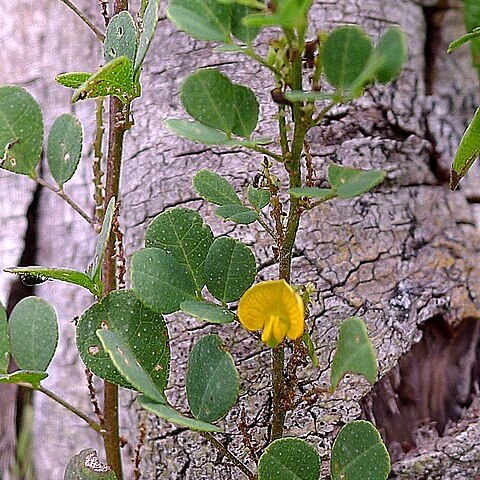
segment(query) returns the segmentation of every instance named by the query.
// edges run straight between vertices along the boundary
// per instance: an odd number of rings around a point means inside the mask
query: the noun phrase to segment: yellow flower
[[[293,340],[299,338],[304,332],[304,305],[300,296],[284,279],[272,281],[267,281],[256,284],[247,290],[240,300],[238,308],[238,316],[242,325],[250,331],[254,331],[263,328],[262,341],[272,348],[277,346],[284,340],[285,336]]]

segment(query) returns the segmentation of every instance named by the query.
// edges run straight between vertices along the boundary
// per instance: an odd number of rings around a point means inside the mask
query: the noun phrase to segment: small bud
[[[276,88],[271,91],[271,95],[274,102],[281,105],[287,105],[291,106],[293,104],[285,97],[285,93],[279,88]]]

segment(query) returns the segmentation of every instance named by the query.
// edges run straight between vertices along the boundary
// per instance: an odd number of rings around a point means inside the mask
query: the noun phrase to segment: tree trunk
[[[316,446],[326,460],[336,431],[347,421],[364,415],[378,423],[394,457],[393,474],[396,478],[469,479],[480,473],[476,385],[480,282],[475,209],[467,201],[477,201],[474,174],[457,193],[448,192],[445,174],[458,141],[476,105],[477,82],[466,49],[446,58],[446,45],[463,32],[460,4],[453,1],[430,2],[366,0],[315,1],[312,16],[316,28],[331,28],[339,24],[358,23],[376,38],[392,23],[399,23],[409,36],[409,63],[397,82],[392,86],[371,88],[360,100],[331,112],[325,126],[312,130],[309,139],[319,185],[326,178],[326,165],[333,161],[344,165],[387,169],[387,181],[373,192],[353,200],[328,203],[303,216],[294,262],[294,282],[315,282],[319,296],[310,325],[318,350],[321,369],[304,368],[298,381],[301,392],[326,384],[339,324],[350,315],[361,315],[366,321],[379,355],[382,380],[362,402],[370,387],[361,378],[346,379],[334,396],[320,397],[315,404],[304,404],[287,419],[287,434],[301,436]],[[184,205],[204,212],[217,235],[227,231],[253,245],[259,260],[259,279],[271,278],[276,270],[268,237],[259,231],[220,223],[192,191],[191,179],[196,170],[207,167],[227,176],[243,192],[260,165],[260,156],[222,149],[212,149],[182,141],[163,129],[163,119],[183,115],[177,97],[182,78],[199,66],[217,66],[234,80],[250,84],[260,99],[263,119],[261,134],[271,134],[271,79],[265,71],[235,55],[212,53],[212,49],[178,32],[162,15],[156,37],[146,63],[142,98],[134,102],[135,125],[126,138],[126,158],[122,182],[122,215],[128,255],[142,246],[146,223],[168,206]],[[60,2],[49,0],[41,3],[25,0],[14,6],[0,6],[12,31],[6,42],[4,63],[12,69],[1,80],[24,84],[41,102],[49,124],[55,115],[69,109],[68,94],[51,80],[55,74],[70,70],[94,69],[101,57],[93,36]],[[226,420],[224,441],[249,464],[238,427],[243,409],[256,447],[263,448],[271,413],[269,352],[240,327],[218,329],[178,315],[168,318],[173,364],[168,398],[175,406],[186,407],[184,377],[188,353],[201,334],[218,330],[234,356],[241,373],[241,398]],[[235,469],[196,434],[148,416],[148,433],[143,452],[143,478],[196,479],[241,478]],[[39,200],[37,263],[84,267],[93,252],[93,235],[83,221],[47,192]],[[82,448],[99,444],[69,413],[36,396],[36,471],[39,479],[61,478],[68,458]],[[50,371],[49,387],[89,410],[83,367],[75,354],[73,316],[81,313],[90,300],[71,287],[49,283],[39,291],[58,308],[62,326],[62,343]],[[66,188],[85,206],[91,197],[89,160],[84,162],[72,186]],[[135,444],[138,413],[125,396],[123,413],[128,457]],[[88,103],[79,110],[91,142],[92,105]],[[20,229],[3,229],[2,247],[15,236],[23,238]],[[24,215],[28,204],[28,190],[23,190],[26,199],[16,215]],[[94,2],[77,1],[86,10],[95,11]],[[4,172],[1,178],[12,186],[16,177]],[[22,249],[17,252],[7,263],[15,263]],[[25,18],[39,18],[35,21],[25,26]]]

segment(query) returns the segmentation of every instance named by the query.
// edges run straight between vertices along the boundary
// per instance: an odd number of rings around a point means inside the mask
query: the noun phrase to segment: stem
[[[95,34],[99,40],[103,43],[105,39],[105,35],[103,33],[99,28],[95,26],[88,16],[69,0],[59,0],[66,5],[85,23]]]
[[[96,119],[96,129],[95,138],[93,143],[94,157],[92,166],[93,170],[94,195],[95,209],[95,218],[98,224],[101,225],[104,217],[104,206],[103,208],[104,199],[102,179],[103,175],[101,164],[103,157],[103,153],[102,149],[104,132],[105,130],[103,120],[104,98],[100,98],[96,100],[96,109],[95,113]]]
[[[255,480],[256,478],[255,474],[237,457],[225,446],[216,439],[213,435],[208,432],[200,432],[201,435],[216,448],[232,461],[233,464],[238,468],[251,480]]]
[[[249,47],[246,49],[242,50],[242,53],[253,59],[263,66],[267,68],[271,71],[277,76],[281,77],[281,72],[275,67],[269,64],[264,58],[257,54],[253,48]]]
[[[50,398],[67,409],[71,412],[76,415],[83,420],[94,430],[99,433],[103,432],[100,424],[91,419],[85,414],[49,390],[40,386],[37,390]],[[31,387],[28,383],[23,386]]]
[[[78,213],[92,226],[95,227],[95,221],[74,201],[60,188],[53,185],[49,183],[43,179],[39,177],[32,178],[40,185],[50,190],[56,194],[65,201]]]
[[[124,134],[127,130],[129,110],[117,97],[110,97],[109,104],[109,129],[106,178],[105,187],[105,209],[112,196],[118,200],[120,187],[120,178],[122,159]],[[105,380],[104,397],[105,435],[104,440],[107,461],[116,474],[118,480],[123,480],[122,464],[120,450],[118,407],[118,387]],[[102,269],[102,278],[105,295],[117,288],[116,273],[115,239],[111,233],[105,255],[105,259]],[[128,0],[114,0],[113,11],[114,15],[128,9]]]
[[[276,154],[265,148],[259,145],[252,145],[248,147],[246,147],[263,154],[270,157],[280,163],[284,163],[284,158],[280,155]]]
[[[283,343],[272,350],[273,413],[271,437],[271,441],[282,438],[286,414],[286,389],[284,369],[285,356]],[[305,115],[303,102],[295,102],[292,108],[293,112],[294,130],[290,154],[285,163],[285,167],[289,176],[289,188],[301,187],[301,160],[305,136],[308,130],[308,123]],[[300,204],[300,199],[291,196],[285,236],[280,248],[279,271],[279,277],[290,283],[292,255],[300,220],[301,211]],[[299,28],[296,37],[293,31],[285,31],[293,57],[291,85],[292,90],[302,90],[302,56],[305,40],[305,28]],[[282,151],[285,150],[286,144],[283,131],[284,126],[280,121]],[[307,120],[311,123],[311,117]]]

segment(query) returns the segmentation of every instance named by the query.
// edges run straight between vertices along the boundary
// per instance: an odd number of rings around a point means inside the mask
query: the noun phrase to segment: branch
[[[96,223],[94,219],[89,216],[82,208],[63,191],[63,189],[57,187],[49,183],[43,179],[39,177],[32,178],[40,185],[50,190],[56,194],[66,202],[78,213],[93,227],[95,227]]]
[[[69,0],[59,0],[66,5],[85,23],[95,34],[99,40],[103,43],[105,39],[105,35],[101,32],[99,28],[95,26],[88,16]]]
[[[200,432],[201,435],[216,448],[232,461],[233,464],[238,468],[251,480],[255,480],[256,478],[255,474],[236,456],[225,446],[221,443],[211,434],[207,432]]]

